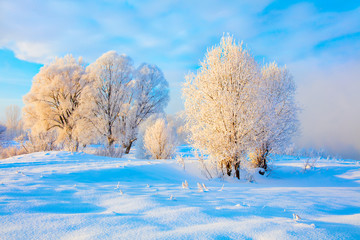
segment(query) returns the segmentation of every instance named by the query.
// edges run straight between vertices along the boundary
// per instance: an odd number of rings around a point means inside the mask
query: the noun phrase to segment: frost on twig
[[[209,190],[204,183],[200,184],[201,183],[197,183],[199,193],[200,192],[208,192]]]
[[[194,151],[193,153],[196,159],[198,159],[199,163],[200,163],[201,171],[206,178],[208,179],[212,179],[213,177],[213,176],[210,171],[208,167],[205,162],[205,156],[201,153],[197,152],[199,151]]]
[[[209,190],[204,183],[202,184],[204,191],[208,192],[206,191],[210,191]]]
[[[198,192],[204,192],[204,190],[201,184],[199,183],[197,183],[198,188]]]
[[[184,189],[188,189],[189,187],[188,183],[185,179],[185,182],[182,182],[182,188]]]
[[[304,162],[304,168],[303,172],[306,172],[307,170],[311,170],[315,168],[318,160],[320,159],[320,157],[318,158],[306,158]]]
[[[177,155],[176,158],[177,163],[181,166],[182,166],[183,170],[185,170],[185,166],[184,157],[181,155]]]

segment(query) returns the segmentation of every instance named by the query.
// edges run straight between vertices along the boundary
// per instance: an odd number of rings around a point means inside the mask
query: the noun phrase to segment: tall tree
[[[80,99],[84,88],[87,85],[87,81],[84,77],[85,69],[81,58],[77,60],[69,54],[62,58],[58,58],[53,62],[41,68],[39,73],[34,78],[30,92],[24,96],[25,106],[23,110],[24,114],[24,120],[25,128],[31,129],[32,134],[38,134],[50,131],[55,130],[57,134],[57,143],[64,143],[66,149],[73,151],[78,149],[81,138],[82,131],[80,131],[81,125],[81,120],[83,117],[79,112]]]
[[[169,100],[169,86],[161,70],[155,65],[145,64],[144,62],[136,71],[136,75],[134,81],[133,93],[128,111],[121,118],[122,122],[123,140],[123,145],[125,149],[125,153],[129,153],[132,145],[137,139],[138,128],[141,123],[151,115],[157,113],[162,112],[167,105]]]
[[[256,128],[256,141],[255,148],[251,154],[251,158],[255,167],[259,167],[267,170],[267,160],[270,153],[274,151],[281,151],[286,147],[293,136],[297,131],[299,126],[298,115],[299,109],[295,101],[295,95],[296,87],[292,77],[286,67],[280,67],[275,63],[265,65],[261,70],[262,81],[260,101],[257,105],[261,110],[263,115]]]
[[[105,138],[108,147],[112,147],[112,145],[122,139],[121,134],[120,116],[127,114],[133,93],[133,86],[131,85],[133,80],[133,61],[127,56],[118,54],[114,51],[109,51],[98,58],[95,62],[88,66],[86,70],[87,74],[87,79],[92,83],[86,87],[86,93],[83,98],[82,110],[88,113],[87,117],[95,130],[95,134],[101,138]]]

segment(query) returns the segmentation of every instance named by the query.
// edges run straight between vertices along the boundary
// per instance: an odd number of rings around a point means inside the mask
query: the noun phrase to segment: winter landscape
[[[360,239],[360,110],[359,105],[360,7],[358,3],[334,3],[326,1],[301,1],[294,3],[286,1],[210,1],[206,7],[199,1],[114,1],[82,2],[44,1],[0,1],[0,89],[0,239]]]

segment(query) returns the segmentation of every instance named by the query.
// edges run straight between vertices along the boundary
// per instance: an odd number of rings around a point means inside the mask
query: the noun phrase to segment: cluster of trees
[[[105,145],[110,154],[118,151],[128,153],[137,138],[139,125],[152,115],[163,111],[169,101],[169,89],[168,84],[162,72],[157,66],[145,63],[135,68],[132,59],[127,56],[117,54],[114,50],[104,54],[93,63],[86,66],[81,58],[76,59],[70,55],[57,59],[49,65],[44,66],[34,78],[30,92],[24,96],[23,120],[25,129],[29,129],[32,137],[42,136],[44,142],[48,138],[55,139],[53,146],[62,146],[65,150],[77,151],[80,147],[92,143],[101,143]]]
[[[267,160],[270,153],[285,148],[298,127],[297,113],[298,109],[294,99],[295,85],[293,80],[286,67],[280,67],[274,62],[261,67],[247,49],[241,44],[237,44],[231,36],[226,36],[221,39],[220,45],[208,50],[205,58],[201,63],[201,69],[195,74],[186,75],[186,82],[183,89],[187,126],[190,132],[190,142],[194,147],[210,157],[217,165],[223,174],[233,175],[240,179],[240,170],[242,166],[250,162],[253,167],[260,167],[267,171]]]
[[[161,70],[156,65],[142,64],[135,69],[132,59],[127,56],[118,54],[114,51],[107,52],[87,67],[80,57],[78,60],[69,55],[57,59],[49,65],[44,66],[34,78],[30,92],[24,97],[23,122],[24,128],[29,130],[28,137],[32,143],[41,143],[41,150],[64,149],[74,151],[91,143],[100,143],[106,147],[106,155],[119,156],[124,152],[128,154],[134,142],[138,141],[137,157],[146,157],[158,159],[170,158],[175,152],[175,148],[182,140],[178,138],[187,138],[194,148],[200,150],[202,156],[208,156],[224,174],[240,177],[240,170],[250,164],[253,168],[261,168],[261,174],[268,169],[269,154],[285,149],[298,128],[298,109],[295,99],[295,84],[286,67],[281,67],[274,63],[260,65],[242,44],[237,44],[231,36],[222,37],[220,44],[208,51],[197,73],[187,75],[183,90],[185,102],[185,116],[167,117],[162,113],[169,100],[169,86]],[[9,108],[7,128],[15,129],[19,126],[20,112],[13,108]],[[29,143],[24,147],[31,149],[36,147]]]

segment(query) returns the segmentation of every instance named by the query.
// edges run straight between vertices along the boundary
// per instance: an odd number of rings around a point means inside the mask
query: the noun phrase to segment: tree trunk
[[[125,154],[129,154],[130,151],[132,146],[133,141],[131,140],[128,145],[125,146]]]
[[[258,168],[263,168],[266,172],[268,168],[267,162],[267,160],[269,153],[269,145],[268,143],[264,143],[261,147],[257,148],[255,152],[255,157],[252,159],[253,167]]]
[[[240,162],[236,162],[238,163],[234,163],[236,164],[234,165],[236,178],[238,178],[240,181]]]
[[[108,136],[107,138],[108,144],[109,149],[114,143],[115,141],[113,137],[112,136]]]
[[[76,153],[79,149],[79,142],[76,140],[75,143],[74,150]]]
[[[228,177],[229,176],[231,176],[232,171],[232,167],[230,163],[228,163],[230,162],[226,163],[226,168]]]

